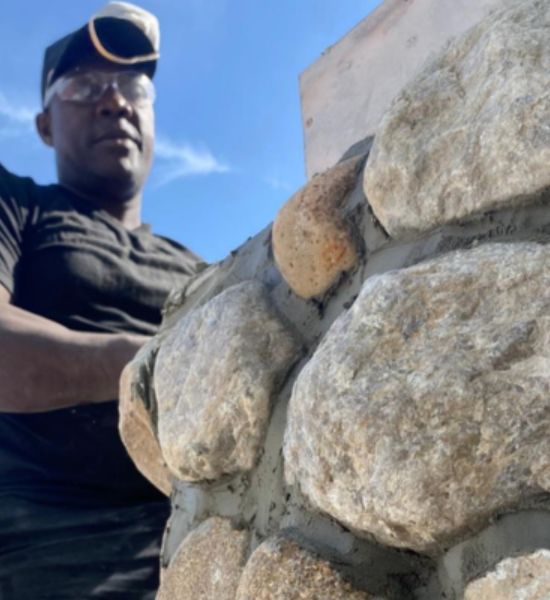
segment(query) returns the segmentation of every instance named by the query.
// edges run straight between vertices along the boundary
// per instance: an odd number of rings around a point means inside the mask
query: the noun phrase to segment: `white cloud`
[[[33,127],[35,115],[38,109],[19,105],[16,105],[11,102],[0,91],[0,115],[12,123],[29,128]]]
[[[206,175],[218,173],[228,173],[231,169],[229,166],[215,157],[206,147],[194,147],[188,143],[179,143],[173,142],[162,136],[157,136],[155,147],[155,152],[157,157],[161,162],[157,170],[159,175],[159,185],[163,185],[177,179],[195,175]]]
[[[274,189],[277,190],[288,192],[292,190],[292,188],[290,184],[278,177],[268,176],[263,179],[264,183],[265,183]]]

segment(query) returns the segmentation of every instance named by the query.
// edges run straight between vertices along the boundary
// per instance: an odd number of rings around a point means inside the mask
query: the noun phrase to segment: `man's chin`
[[[97,173],[109,178],[121,179],[132,178],[137,178],[138,174],[143,171],[143,167],[137,156],[132,152],[128,152],[126,148],[113,148],[103,153],[101,160],[97,161],[94,169]]]
[[[107,164],[102,165],[102,168],[96,170],[96,178],[99,184],[99,188],[103,190],[107,194],[125,197],[131,197],[140,191],[145,181],[145,177],[141,168],[137,168],[134,162],[128,157],[121,157],[115,161],[111,161]]]

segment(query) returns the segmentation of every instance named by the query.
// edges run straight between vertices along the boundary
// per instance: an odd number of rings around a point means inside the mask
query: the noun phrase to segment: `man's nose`
[[[115,85],[110,84],[97,102],[97,111],[99,115],[108,117],[115,116],[119,118],[124,116],[128,117],[132,111],[132,104],[129,102]]]

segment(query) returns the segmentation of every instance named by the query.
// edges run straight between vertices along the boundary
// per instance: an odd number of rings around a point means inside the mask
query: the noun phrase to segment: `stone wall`
[[[396,96],[373,140],[360,146],[369,152],[350,157],[311,180],[286,203],[273,224],[220,263],[212,266],[170,297],[161,331],[126,369],[121,384],[121,434],[136,464],[161,490],[171,494],[173,511],[165,532],[160,600],[365,599],[541,600],[550,598],[550,49],[550,1],[520,0],[496,12],[451,44]]]

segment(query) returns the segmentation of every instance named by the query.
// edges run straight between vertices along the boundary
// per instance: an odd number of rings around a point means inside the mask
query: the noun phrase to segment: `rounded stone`
[[[493,571],[469,584],[465,590],[464,600],[548,600],[550,596],[550,550],[540,550],[528,555],[509,558],[500,562]]]
[[[347,196],[357,181],[359,166],[363,163],[364,157],[356,157],[348,160],[315,177],[292,197],[282,208],[274,221],[272,233],[274,258],[279,269],[285,280],[294,293],[305,299],[323,294],[337,281],[342,273],[354,267],[358,259],[356,244],[350,223],[342,213],[342,206]]]
[[[366,592],[355,589],[350,583],[346,581],[332,564],[300,546],[297,542],[283,535],[279,535],[268,540],[256,549],[247,563],[240,582],[235,600],[368,600],[374,597]]]
[[[225,475],[248,471],[254,467],[260,455],[272,402],[293,363],[300,357],[301,348],[293,332],[272,306],[263,285],[254,281],[246,281],[227,289],[177,322],[163,340],[156,361],[154,381],[158,407],[158,434],[163,455],[170,470],[179,479],[190,482],[217,479]]]
[[[550,90],[550,4],[539,0],[522,0],[493,13],[451,44],[425,67],[397,96],[381,121],[365,171],[364,182],[365,193],[376,216],[391,236],[398,238],[411,233],[420,232],[482,212],[526,203],[535,199],[550,185]]]
[[[351,308],[337,319],[295,382],[290,402],[284,448],[287,481],[298,484],[313,505],[357,531],[373,534],[383,543],[427,552],[438,551],[487,524],[488,520],[499,512],[530,505],[547,490],[550,452],[550,247],[534,243],[488,244],[475,249],[450,253],[419,265],[369,278]]]
[[[161,574],[161,585],[155,600],[235,600],[235,594],[246,559],[249,541],[248,532],[234,529],[229,520],[214,517],[201,524],[184,539],[169,565]]]

